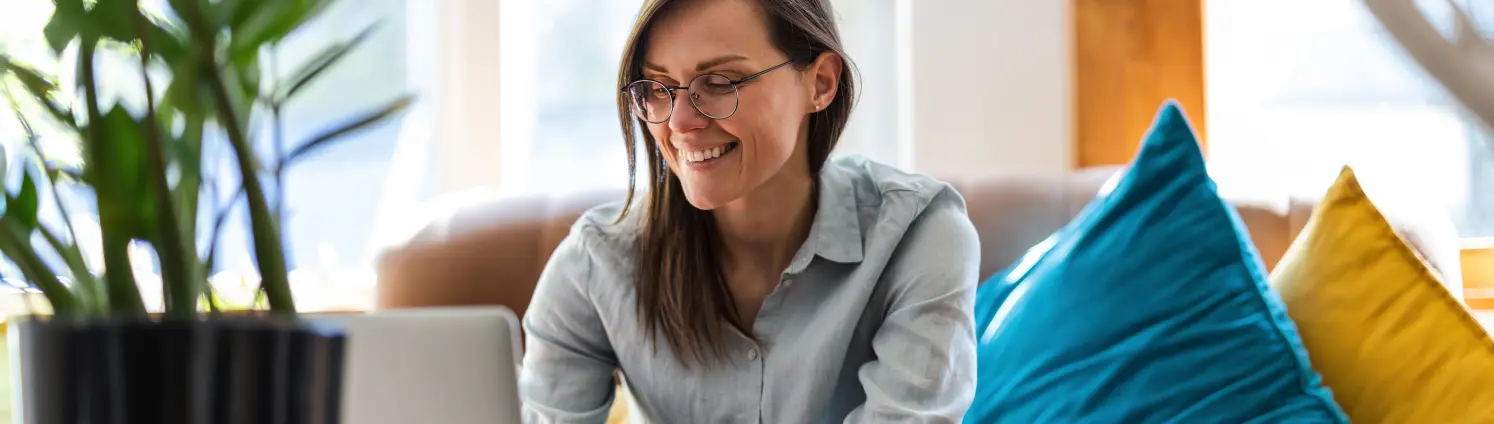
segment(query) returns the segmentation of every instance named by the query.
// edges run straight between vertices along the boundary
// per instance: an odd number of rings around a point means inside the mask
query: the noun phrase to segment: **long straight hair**
[[[650,131],[643,130],[643,157],[646,161],[648,193],[643,205],[635,278],[638,317],[655,348],[661,335],[687,368],[696,363],[708,365],[728,356],[725,344],[726,325],[734,326],[750,337],[755,337],[739,314],[726,283],[721,260],[721,238],[712,214],[689,205],[677,176],[671,173]],[[835,52],[844,61],[835,98],[825,109],[809,115],[807,146],[810,174],[817,176],[846,126],[855,102],[854,66],[842,45],[829,0],[761,0],[761,7],[773,45],[793,61],[793,68],[803,71],[824,52]],[[646,39],[652,20],[674,1],[670,0],[646,0],[625,46],[619,69],[618,88],[642,78],[642,42]],[[626,217],[637,195],[638,156],[634,130],[647,125],[632,115],[629,98],[619,90],[618,113],[628,157],[629,187],[620,221]]]

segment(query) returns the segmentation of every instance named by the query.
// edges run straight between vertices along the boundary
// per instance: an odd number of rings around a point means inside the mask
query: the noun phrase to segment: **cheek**
[[[753,161],[781,162],[791,155],[797,142],[799,120],[804,118],[795,114],[787,104],[774,104],[767,102],[761,102],[750,106],[744,103],[736,116],[724,121],[718,121],[720,126],[729,133],[743,140],[754,156]]]
[[[666,160],[670,166],[674,166],[673,159],[675,152],[673,148],[668,142],[670,133],[666,124],[661,124],[656,125],[650,124],[645,128],[654,139],[655,146]]]

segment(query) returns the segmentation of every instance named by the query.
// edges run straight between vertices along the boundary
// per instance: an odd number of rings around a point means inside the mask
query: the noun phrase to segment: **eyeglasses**
[[[718,74],[703,74],[694,78],[688,86],[669,86],[659,82],[645,79],[631,82],[621,90],[630,97],[632,113],[641,120],[653,124],[663,123],[671,117],[675,100],[675,90],[687,90],[691,104],[702,114],[716,120],[726,119],[734,115],[737,110],[739,102],[738,86],[774,70],[789,64],[791,60],[735,81]]]

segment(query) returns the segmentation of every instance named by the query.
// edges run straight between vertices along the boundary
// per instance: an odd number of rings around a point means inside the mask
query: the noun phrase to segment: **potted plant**
[[[0,54],[0,87],[17,111],[24,128],[40,121],[59,126],[80,144],[82,162],[68,167],[49,161],[33,132],[17,166],[0,167],[0,175],[19,174],[20,187],[5,191],[0,216],[0,254],[47,300],[51,313],[26,317],[11,326],[20,351],[23,410],[26,423],[81,422],[146,423],[336,423],[339,391],[342,335],[299,318],[292,296],[280,223],[284,169],[306,154],[396,114],[412,102],[408,95],[286,150],[265,157],[249,130],[268,112],[270,125],[279,128],[279,111],[370,33],[334,43],[292,74],[267,81],[260,57],[330,6],[331,0],[168,0],[165,13],[144,13],[136,0],[55,0],[55,11],[44,32],[53,53],[77,55],[76,87],[60,87],[54,78]],[[252,228],[252,246],[267,310],[224,311],[206,278],[215,266],[218,234],[230,209],[245,208]],[[104,269],[90,269],[59,187],[84,186],[95,202]],[[102,51],[135,59],[144,96],[109,105],[99,94],[107,85],[95,63]],[[148,312],[130,255],[130,246],[142,242],[155,251],[163,310]],[[207,169],[202,145],[217,142],[230,147],[237,164],[230,169]],[[234,178],[241,186],[233,201],[219,202],[208,188],[216,178]],[[38,213],[45,202],[60,211],[59,225],[47,225]],[[212,216],[211,225],[198,225],[198,216]]]

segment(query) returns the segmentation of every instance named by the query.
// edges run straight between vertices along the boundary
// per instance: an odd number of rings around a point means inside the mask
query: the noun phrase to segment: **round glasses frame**
[[[672,116],[676,99],[675,91],[684,90],[689,94],[690,104],[704,116],[716,120],[722,120],[734,116],[740,106],[740,93],[738,87],[754,79],[793,62],[790,60],[737,80],[733,80],[723,75],[712,73],[698,75],[686,86],[671,86],[654,80],[646,79],[636,80],[623,87],[620,91],[625,95],[630,96],[630,109],[635,117],[651,124],[658,124],[668,121]],[[716,116],[706,112],[698,102],[700,95],[689,88],[704,79],[713,77],[722,79],[731,86],[732,104],[731,111],[722,116]],[[646,112],[640,109],[640,95],[633,90],[650,84],[667,92],[670,97],[669,107],[663,117],[657,120],[651,120],[646,116]]]

